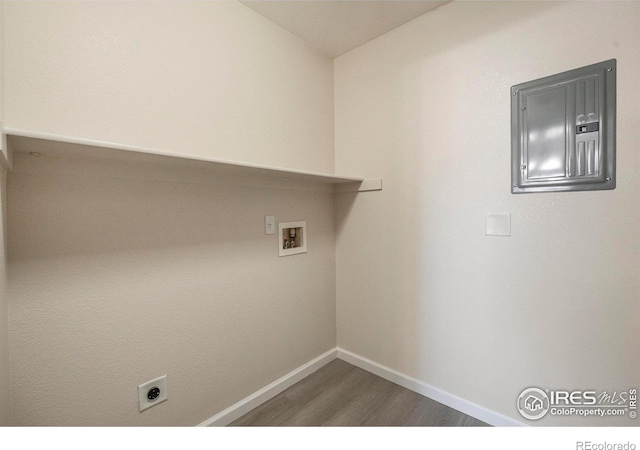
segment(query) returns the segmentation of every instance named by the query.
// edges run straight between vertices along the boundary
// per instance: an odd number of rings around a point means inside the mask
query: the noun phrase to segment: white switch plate
[[[167,377],[165,375],[138,386],[139,402],[139,411],[141,412],[149,408],[165,401],[168,399],[167,382]],[[148,396],[149,391],[154,388],[159,388],[159,395],[154,399],[149,399]]]
[[[511,236],[510,223],[510,214],[486,214],[486,235],[491,236]]]
[[[273,216],[265,216],[265,235],[274,235],[275,233],[275,217]]]

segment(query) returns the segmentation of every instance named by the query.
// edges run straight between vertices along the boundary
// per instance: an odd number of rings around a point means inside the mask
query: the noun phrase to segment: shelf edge
[[[323,173],[265,165],[198,156],[180,154],[156,149],[89,139],[58,135],[54,134],[21,129],[6,127],[3,130],[3,139],[7,136],[13,136],[36,139],[116,150],[127,151],[135,153],[194,161],[199,162],[244,168],[261,170],[278,173],[303,176],[328,181],[335,184],[346,183],[361,182],[365,179],[358,177],[338,176],[334,174]]]

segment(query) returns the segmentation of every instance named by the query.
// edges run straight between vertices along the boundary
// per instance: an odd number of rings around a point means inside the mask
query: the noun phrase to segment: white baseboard
[[[272,398],[286,389],[324,366],[335,359],[338,358],[369,372],[475,418],[492,426],[529,426],[524,423],[454,395],[356,354],[338,347],[328,351],[298,368],[200,424],[197,426],[226,426],[258,406]]]
[[[337,347],[337,357],[342,360],[422,395],[452,408],[475,418],[492,426],[529,426],[524,423],[449,393],[411,377],[379,364],[361,356]]]
[[[322,367],[337,358],[337,349],[334,348],[303,365],[258,391],[198,425],[203,427],[210,426],[226,426],[258,406],[272,398],[286,389]]]

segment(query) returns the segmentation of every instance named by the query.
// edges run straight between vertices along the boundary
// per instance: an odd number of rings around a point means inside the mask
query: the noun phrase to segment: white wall
[[[333,220],[334,196],[324,187],[217,175],[210,178],[196,170],[165,180],[166,168],[109,165],[19,154],[8,177],[9,320],[12,417],[13,425],[196,425],[335,346],[335,236]],[[236,2],[46,2],[12,2],[6,6],[7,35],[6,122],[9,127],[201,155],[333,173],[333,64],[293,36]],[[264,236],[264,218],[268,213],[280,221],[307,220],[309,253],[278,259],[276,236]],[[137,385],[164,374],[168,375],[169,401],[139,414],[137,402]]]
[[[640,202],[640,119],[638,115],[640,67],[640,4],[633,2],[452,2],[335,60],[336,171],[384,178],[384,191],[367,195],[341,195],[337,203],[337,305],[339,346],[487,408],[523,421],[516,410],[516,398],[524,388],[627,390],[638,384],[640,352]],[[617,190],[612,191],[510,195],[510,86],[519,83],[608,59],[618,58]],[[513,236],[506,238],[484,236],[485,213],[511,213]],[[536,424],[599,425],[636,423],[628,419],[555,419],[548,416]]]
[[[33,2],[10,2],[6,8],[7,27],[6,120],[8,127],[151,148],[190,155],[213,157],[323,172],[333,172],[334,163],[332,62],[311,49],[308,45],[243,5],[228,1],[114,2],[110,1],[82,2],[37,1]]]
[[[4,61],[5,57],[4,55],[5,39],[5,0],[0,0],[0,122],[4,122],[4,106],[5,100],[4,89],[5,67]]]
[[[4,88],[5,66],[4,62],[5,56],[4,57],[5,37],[5,4],[4,0],[0,0],[0,122],[4,122],[4,102],[5,104]],[[7,150],[3,148],[3,150]]]
[[[16,154],[8,182],[9,314],[12,417],[13,425],[118,426],[160,425],[167,426],[193,426],[209,418],[335,346],[335,247],[332,191],[286,183],[279,185],[234,181],[234,177],[207,176],[189,169],[170,181],[161,180],[166,170],[144,165],[89,162]],[[264,236],[264,215],[275,215],[277,221],[307,220],[309,253],[278,258],[278,236]],[[142,413],[138,413],[137,385],[165,374],[168,378],[169,400]]]
[[[4,168],[0,166],[0,198],[2,198],[1,216],[0,225],[3,229],[0,229],[0,426],[8,424],[10,420],[9,399],[9,362],[8,343],[7,312],[8,305],[6,291],[6,280],[5,271],[6,263],[5,240],[5,223],[6,217],[5,213],[6,177],[6,172]],[[4,118],[4,1],[0,1],[0,123],[2,123]],[[7,150],[3,147],[3,151]]]
[[[0,426],[5,426],[10,424],[10,388],[9,355],[8,314],[8,301],[6,271],[6,177],[7,173],[5,169],[0,167],[0,196],[1,202],[0,209],[2,215],[0,221],[0,326]]]

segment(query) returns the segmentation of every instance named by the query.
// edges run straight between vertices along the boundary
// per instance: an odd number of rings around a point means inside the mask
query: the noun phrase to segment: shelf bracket
[[[366,179],[360,182],[351,182],[336,184],[334,192],[338,193],[355,192],[359,192],[378,191],[382,190],[382,179]]]
[[[0,167],[6,170],[12,170],[12,162],[11,153],[7,141],[7,136],[4,129],[2,122],[0,122]]]

